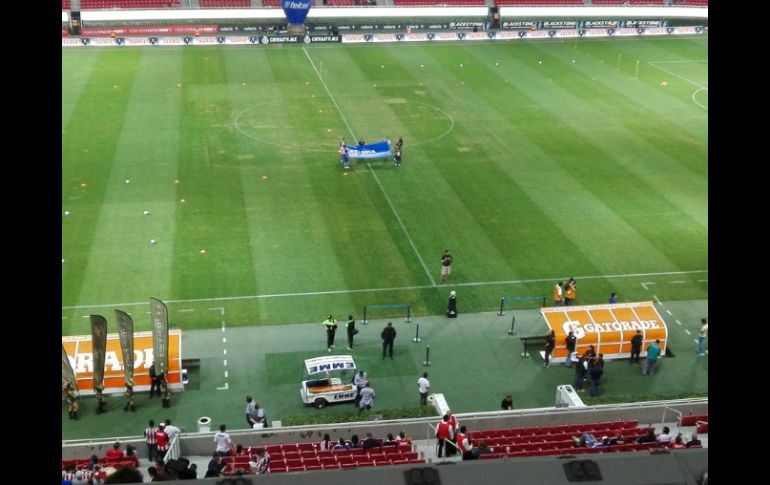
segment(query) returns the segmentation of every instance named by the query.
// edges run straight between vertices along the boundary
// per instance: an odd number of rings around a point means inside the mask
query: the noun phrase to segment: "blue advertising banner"
[[[382,141],[371,144],[363,145],[348,145],[348,154],[350,158],[362,158],[366,159],[373,158],[382,158],[391,157],[392,155],[388,141]]]
[[[311,6],[311,0],[281,0],[281,6],[287,19],[290,24],[303,24]]]

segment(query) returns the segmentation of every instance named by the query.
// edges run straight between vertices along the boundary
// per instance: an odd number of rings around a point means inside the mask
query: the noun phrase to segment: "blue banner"
[[[281,0],[281,6],[290,24],[302,24],[305,20],[311,6],[311,0]]]
[[[388,141],[382,141],[371,144],[363,145],[349,145],[347,146],[349,158],[362,158],[366,159],[373,158],[384,158],[391,157],[392,155]]]

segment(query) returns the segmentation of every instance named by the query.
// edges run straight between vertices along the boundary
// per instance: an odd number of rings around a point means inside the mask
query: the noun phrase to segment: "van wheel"
[[[319,409],[325,408],[328,403],[326,399],[322,398],[316,398],[314,402],[314,406]]]

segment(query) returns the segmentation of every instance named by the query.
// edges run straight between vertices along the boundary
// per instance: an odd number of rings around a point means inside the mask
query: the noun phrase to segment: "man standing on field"
[[[441,283],[445,283],[451,273],[452,256],[448,248],[443,255],[442,258],[441,279]]]

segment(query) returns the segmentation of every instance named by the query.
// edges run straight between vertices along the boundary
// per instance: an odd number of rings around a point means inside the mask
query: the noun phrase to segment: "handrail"
[[[683,417],[683,413],[675,409],[668,406],[663,407],[663,412],[661,424],[665,423],[666,413],[667,410],[673,411],[674,413],[678,414],[677,426],[676,430],[678,434],[680,431],[681,425],[681,421]]]

